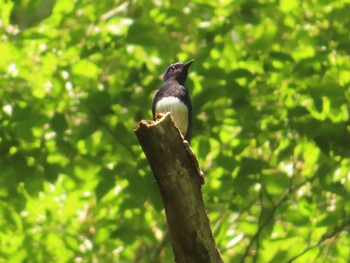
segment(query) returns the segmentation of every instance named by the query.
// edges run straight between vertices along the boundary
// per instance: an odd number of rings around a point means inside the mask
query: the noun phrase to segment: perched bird
[[[190,137],[192,117],[192,104],[190,96],[188,91],[185,85],[185,82],[188,76],[188,71],[190,66],[194,60],[193,59],[185,63],[178,62],[169,66],[166,70],[163,76],[163,84],[161,88],[155,93],[152,106],[152,112],[154,120],[156,120],[156,113],[165,113],[170,112],[177,126],[187,141],[190,142]]]

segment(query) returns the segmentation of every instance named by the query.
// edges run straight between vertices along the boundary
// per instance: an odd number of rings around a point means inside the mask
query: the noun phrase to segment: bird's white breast
[[[157,103],[155,107],[155,111],[158,112],[163,113],[170,112],[177,126],[185,137],[188,127],[188,107],[177,98],[175,97],[165,97],[160,100]]]

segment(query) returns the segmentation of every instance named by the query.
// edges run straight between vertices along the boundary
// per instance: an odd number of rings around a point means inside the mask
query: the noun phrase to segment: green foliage
[[[349,262],[350,190],[350,78],[349,1],[245,1],[241,0],[205,1],[82,1],[60,0],[14,1],[0,0],[0,172],[0,262],[171,262],[173,258],[160,196],[147,162],[133,133],[140,119],[151,119],[150,107],[152,96],[161,83],[160,75],[171,62],[195,59],[188,83],[194,106],[193,148],[205,173],[206,181],[203,192],[217,243],[225,262]]]

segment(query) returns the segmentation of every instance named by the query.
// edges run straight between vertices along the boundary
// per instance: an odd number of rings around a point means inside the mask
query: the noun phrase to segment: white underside
[[[188,127],[188,110],[185,104],[182,103],[178,98],[174,97],[165,97],[158,101],[155,107],[155,111],[161,113],[163,113],[170,112],[177,126],[184,136],[186,135]]]

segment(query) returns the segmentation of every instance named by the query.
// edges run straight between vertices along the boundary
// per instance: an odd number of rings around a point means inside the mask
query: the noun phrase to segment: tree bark
[[[201,185],[204,184],[204,178],[199,166],[196,158],[188,144],[184,139],[172,120],[169,112],[158,121],[141,121],[135,133],[146,156],[159,186],[165,209],[170,237],[175,257],[175,262],[182,263],[206,263],[223,262],[214,240],[210,226],[209,219],[203,201],[201,190]]]

